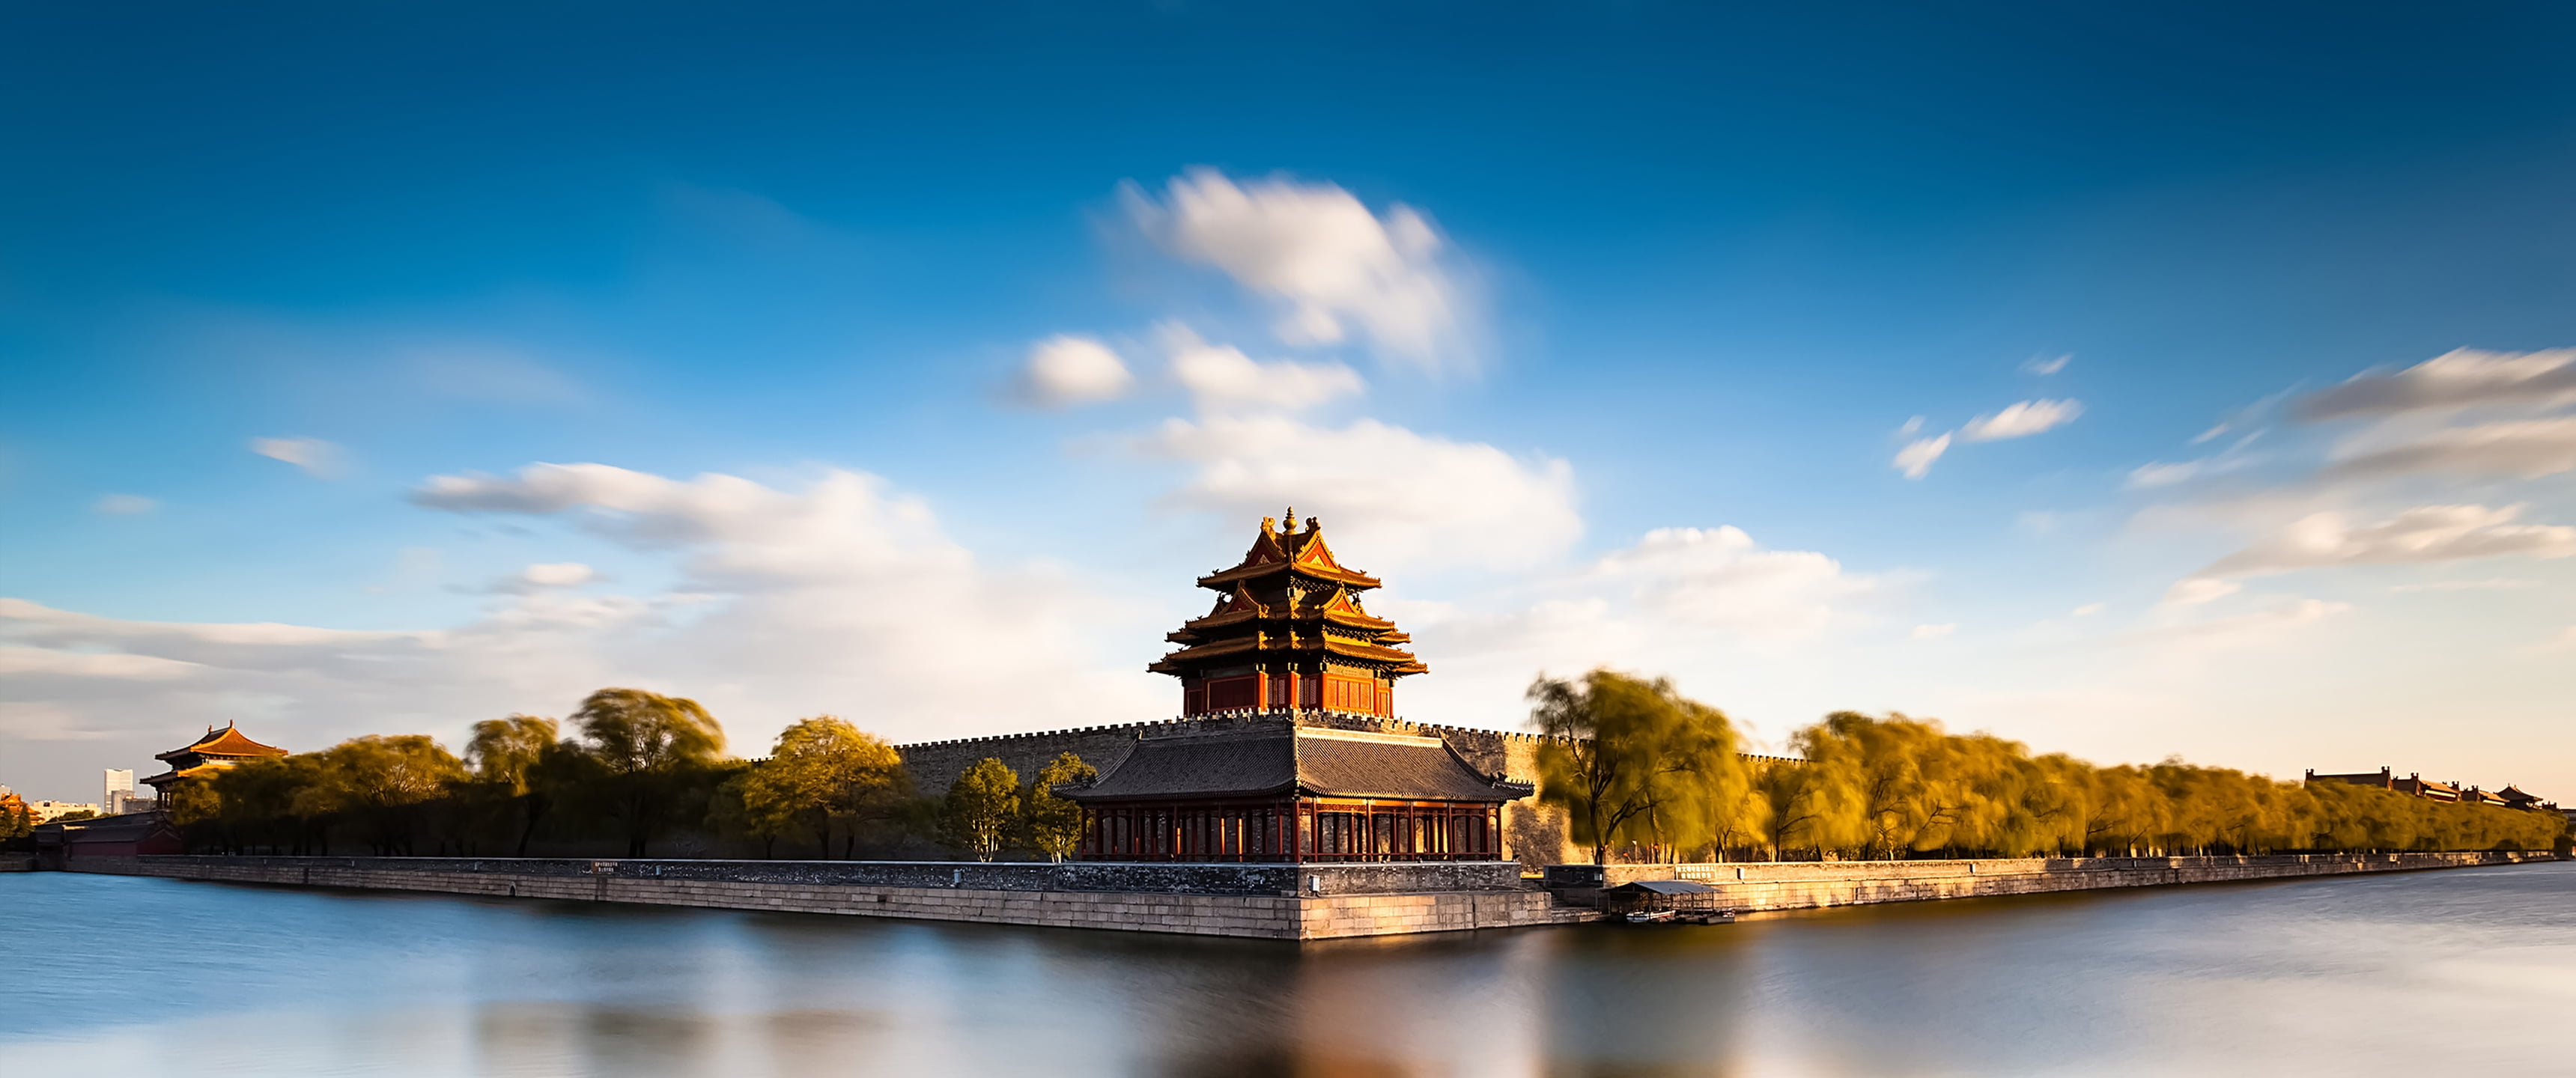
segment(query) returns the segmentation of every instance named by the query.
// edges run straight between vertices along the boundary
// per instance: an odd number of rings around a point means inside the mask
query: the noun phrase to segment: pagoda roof
[[[170,771],[138,780],[144,784],[157,788],[163,784],[196,777],[211,771],[221,770],[231,765],[229,760],[220,762],[207,762],[184,768],[174,768]]]
[[[1326,634],[1299,634],[1284,633],[1235,636],[1192,645],[1170,653],[1148,668],[1157,672],[1176,670],[1180,664],[1197,663],[1232,657],[1248,658],[1285,653],[1318,651],[1365,661],[1386,663],[1400,670],[1415,673],[1427,672],[1427,667],[1412,653],[1398,649]]]
[[[1214,629],[1255,620],[1289,620],[1326,621],[1381,633],[1394,631],[1394,622],[1367,614],[1357,603],[1354,587],[1338,586],[1320,599],[1312,599],[1301,606],[1288,603],[1264,604],[1246,589],[1238,589],[1220,601],[1211,614],[1184,623],[1184,631]]]
[[[1199,578],[1197,586],[1226,591],[1238,582],[1283,574],[1303,575],[1363,590],[1381,587],[1383,582],[1367,574],[1340,565],[1320,533],[1320,524],[1310,516],[1306,521],[1306,531],[1297,531],[1293,508],[1288,511],[1285,525],[1265,516],[1253,542],[1239,565]]]
[[[1186,735],[1141,739],[1117,768],[1088,787],[1065,788],[1060,795],[1077,801],[1106,801],[1250,797],[1311,796],[1499,803],[1531,795],[1531,785],[1480,773],[1436,737],[1301,727],[1290,730]]]
[[[229,723],[220,730],[210,727],[205,736],[181,748],[158,754],[155,758],[167,761],[190,754],[221,757],[260,757],[289,755],[287,750],[259,743],[239,733],[233,725]]]

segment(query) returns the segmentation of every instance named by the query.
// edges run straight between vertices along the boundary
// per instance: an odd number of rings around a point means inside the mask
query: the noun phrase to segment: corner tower
[[[1215,712],[1310,710],[1393,717],[1395,680],[1428,670],[1415,656],[1394,646],[1411,640],[1392,623],[1366,613],[1360,594],[1382,586],[1380,580],[1338,564],[1311,516],[1299,532],[1292,508],[1282,523],[1266,516],[1241,563],[1199,579],[1197,585],[1220,593],[1212,611],[1166,636],[1181,647],[1149,666],[1150,671],[1173,675],[1183,684],[1183,716]]]

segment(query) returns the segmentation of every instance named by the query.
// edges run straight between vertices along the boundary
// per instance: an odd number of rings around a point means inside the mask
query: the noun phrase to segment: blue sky
[[[2378,766],[2576,797],[2563,703],[2576,688],[2576,497],[2569,496],[2576,96],[2561,73],[2576,18],[2540,5],[2438,11],[1853,7],[1796,15],[1677,6],[1169,5],[888,9],[135,7],[14,11],[0,40],[0,371],[0,784],[62,798],[226,719],[299,749],[382,729],[441,733],[511,710],[558,715],[596,684],[639,684],[707,699],[749,753],[795,716],[833,711],[901,739],[1165,716],[1176,694],[1141,668],[1261,516],[1293,502],[1389,584],[1377,607],[1413,628],[1434,671],[1398,697],[1411,718],[1511,727],[1529,677],[1602,663],[1671,676],[1772,739],[1832,708],[1900,709],[2111,762],[2168,755],[2271,771]],[[1068,339],[1115,358],[1124,385],[1035,377],[1031,358]],[[1898,453],[1948,434],[1945,451],[1910,478]],[[2315,403],[2355,377],[2344,412]]]

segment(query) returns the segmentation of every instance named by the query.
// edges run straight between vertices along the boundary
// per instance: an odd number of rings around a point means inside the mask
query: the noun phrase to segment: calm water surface
[[[1305,946],[782,915],[290,890],[48,873],[0,875],[0,1075],[764,1075],[768,1074],[1143,1075],[1974,1075],[2576,1073],[2576,863],[2389,876],[1849,910],[1706,928],[1559,928]]]

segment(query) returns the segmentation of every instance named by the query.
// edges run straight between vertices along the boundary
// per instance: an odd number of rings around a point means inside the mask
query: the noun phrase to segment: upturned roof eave
[[[1281,573],[1297,573],[1363,590],[1383,587],[1382,581],[1366,574],[1346,569],[1287,561],[1239,565],[1198,579],[1197,586],[1224,591],[1229,585],[1245,580]]]

